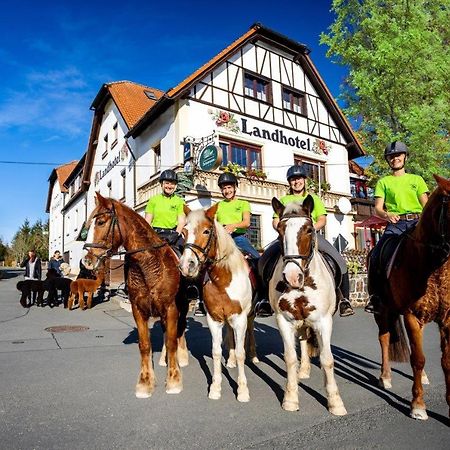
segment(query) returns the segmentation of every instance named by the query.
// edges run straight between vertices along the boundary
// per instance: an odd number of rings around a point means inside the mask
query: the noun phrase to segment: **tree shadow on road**
[[[2,269],[1,272],[2,272],[0,275],[0,281],[1,279],[5,280],[8,279],[15,278],[24,274],[24,270],[8,269]]]

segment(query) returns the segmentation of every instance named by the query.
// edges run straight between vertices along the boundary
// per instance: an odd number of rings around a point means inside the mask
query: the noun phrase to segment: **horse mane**
[[[236,245],[233,239],[223,226],[215,220],[214,223],[217,239],[217,252],[216,259],[219,260],[217,265],[232,270],[238,268],[244,268],[245,263],[245,259],[243,255],[239,249]]]
[[[291,215],[301,215],[306,217],[305,213],[302,206],[302,203],[298,201],[294,201],[296,202],[292,202],[287,205],[286,206],[283,213],[283,217]]]

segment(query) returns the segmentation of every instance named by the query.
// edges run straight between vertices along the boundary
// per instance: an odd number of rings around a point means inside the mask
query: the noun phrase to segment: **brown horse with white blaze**
[[[413,372],[413,382],[411,408],[411,417],[421,420],[428,419],[424,400],[422,384],[428,381],[424,372],[425,359],[423,348],[423,329],[426,324],[433,321],[439,325],[442,355],[441,361],[446,383],[446,400],[450,409],[450,264],[449,260],[450,248],[450,180],[434,175],[437,182],[437,187],[430,197],[414,230],[404,238],[397,252],[396,260],[384,289],[380,310],[375,319],[379,328],[379,339],[382,355],[382,363],[380,381],[385,388],[391,388],[391,372],[389,360],[402,360],[396,356],[409,353],[402,326],[398,326],[401,313],[404,317],[404,322],[411,348],[410,360]]]
[[[151,346],[148,323],[150,317],[159,317],[165,334],[165,344],[167,356],[166,392],[172,394],[181,392],[183,387],[180,366],[188,365],[188,354],[184,337],[188,305],[180,291],[180,274],[178,268],[178,259],[174,252],[147,223],[144,218],[122,203],[110,198],[104,198],[97,192],[96,207],[89,218],[88,226],[94,221],[93,244],[86,244],[92,254],[101,260],[118,253],[119,246],[125,247],[125,257],[128,268],[127,281],[129,298],[138,333],[141,358],[141,368],[136,389],[136,398],[149,398],[154,390],[155,378],[151,358]]]

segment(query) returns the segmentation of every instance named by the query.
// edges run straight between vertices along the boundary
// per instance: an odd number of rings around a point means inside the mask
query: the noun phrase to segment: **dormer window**
[[[156,102],[157,98],[153,91],[151,91],[145,90],[144,92],[147,97],[152,100],[155,100]]]
[[[111,149],[115,147],[117,145],[118,139],[118,122],[114,122],[116,123],[113,126],[113,141],[111,144]]]
[[[104,143],[104,152],[103,150],[102,158],[103,158],[107,155],[108,151],[108,134],[106,134],[103,139]]]
[[[244,75],[244,92],[245,96],[250,97],[265,102],[271,103],[272,99],[271,82],[265,78],[246,72]]]

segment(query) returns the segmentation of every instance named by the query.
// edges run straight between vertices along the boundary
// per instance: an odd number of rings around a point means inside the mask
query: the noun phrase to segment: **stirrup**
[[[354,311],[352,306],[349,300],[345,299],[342,299],[339,305],[339,313],[340,317],[345,317],[349,316],[354,315]]]

